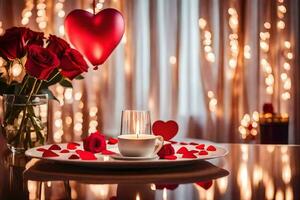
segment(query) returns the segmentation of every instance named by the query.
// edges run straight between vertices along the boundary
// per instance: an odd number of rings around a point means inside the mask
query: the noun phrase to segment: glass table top
[[[2,140],[1,144],[0,187],[0,199],[107,199],[111,200],[116,199],[150,200],[171,199],[179,200],[186,199],[277,199],[300,199],[300,164],[299,160],[300,146],[294,145],[257,145],[235,144],[220,144],[229,150],[229,154],[223,158],[198,162],[192,165],[163,168],[131,170],[121,169],[104,169],[57,164],[34,159],[29,159],[21,155],[14,155],[9,152]]]

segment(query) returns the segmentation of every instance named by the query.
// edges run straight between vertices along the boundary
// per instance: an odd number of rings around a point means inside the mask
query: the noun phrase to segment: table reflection
[[[300,152],[300,146],[264,145],[250,145],[228,144],[224,146],[231,152],[225,158],[208,161],[200,162],[195,165],[170,168],[158,169],[127,170],[123,169],[99,169],[69,165],[59,165],[34,159],[29,160],[24,157],[15,157],[10,154],[6,154],[2,152],[0,173],[1,173],[0,183],[2,187],[0,195],[1,199],[115,199],[132,199],[136,200],[149,199],[174,199],[176,200],[187,199],[274,199],[278,200],[285,199],[300,199],[299,192],[297,189],[300,185],[300,165],[297,158]]]

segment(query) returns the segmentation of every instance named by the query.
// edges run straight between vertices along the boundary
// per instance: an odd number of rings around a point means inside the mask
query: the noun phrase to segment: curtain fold
[[[275,1],[253,0],[162,0],[98,0],[97,4],[99,8],[113,7],[120,10],[124,16],[126,29],[125,34],[121,42],[106,62],[95,71],[90,68],[83,81],[74,81],[74,89],[66,89],[59,86],[52,87],[61,103],[52,102],[50,107],[51,139],[56,142],[79,140],[82,136],[97,129],[111,136],[119,135],[121,111],[125,109],[142,109],[151,111],[152,121],[175,119],[181,127],[177,138],[191,137],[208,139],[220,142],[242,142],[240,129],[241,120],[246,113],[251,116],[254,111],[261,111],[264,103],[272,102],[276,112],[288,113],[290,118],[289,143],[300,143],[299,128],[300,121],[299,90],[299,0],[279,0]],[[27,26],[35,30],[44,31],[64,37],[63,26],[64,16],[60,18],[57,3],[62,3],[65,15],[74,9],[92,9],[92,0],[36,0],[12,1],[0,0],[0,28],[4,29],[14,26],[22,26],[23,13],[29,1],[35,5],[30,11],[32,15]],[[36,21],[37,14],[36,5],[41,2],[45,2],[47,6],[46,15],[48,19],[46,29],[40,29]]]

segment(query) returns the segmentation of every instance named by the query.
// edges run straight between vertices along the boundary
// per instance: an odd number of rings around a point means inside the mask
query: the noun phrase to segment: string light
[[[58,1],[55,5],[55,11],[57,14],[58,18],[62,19],[62,18],[66,17],[65,16],[64,6],[65,0],[58,0]],[[64,21],[60,20],[61,21],[60,23],[62,24],[58,24],[58,32],[60,36],[64,36],[65,34],[65,32],[63,22]]]
[[[249,45],[245,45],[244,48],[244,56],[246,59],[250,59],[251,57],[251,47]]]
[[[252,140],[250,139],[255,139],[258,133],[258,129],[259,115],[258,111],[254,111],[251,117],[249,114],[245,114],[242,119],[241,119],[239,128],[238,129],[242,138],[242,139],[246,140],[247,139]]]
[[[214,93],[212,91],[208,91],[207,95],[209,99],[209,108],[211,112],[215,113],[217,109],[217,99],[215,97]]]
[[[237,66],[237,61],[239,49],[238,38],[238,24],[239,24],[237,11],[236,10],[235,8],[229,8],[228,11],[229,16],[229,20],[228,22],[231,29],[231,33],[229,35],[230,54],[230,57],[228,63],[230,69],[232,70],[230,74],[231,75],[230,78],[232,78],[233,72],[233,70],[235,70]],[[247,53],[243,55],[246,57],[251,57],[250,51],[250,47],[248,45],[246,48]]]
[[[273,71],[272,67],[268,61],[269,43],[270,35],[269,30],[271,27],[271,26],[270,22],[265,22],[264,24],[265,32],[260,32],[259,37],[260,35],[260,48],[262,52],[264,55],[260,60],[260,65],[263,71],[265,76],[265,80],[266,88],[265,87],[266,92],[268,95],[272,95],[274,92],[274,83],[275,79],[274,78]]]
[[[200,29],[203,29],[201,30],[205,29],[206,25],[207,25],[207,21],[203,18],[200,18],[198,22]]]
[[[169,62],[171,65],[175,65],[177,61],[177,58],[174,56],[170,56],[169,61]]]
[[[14,77],[18,77],[22,72],[22,68],[21,64],[17,63],[15,63],[14,65],[13,63],[12,70],[12,74]]]
[[[29,23],[30,19],[30,18],[32,15],[32,9],[34,8],[34,4],[33,0],[26,0],[25,4],[25,8],[22,11],[22,15],[21,13],[22,17],[21,24],[25,26],[26,25]]]
[[[38,2],[36,6],[37,12],[37,16],[36,21],[38,24],[39,29],[43,30],[46,29],[47,25],[48,17],[47,19],[46,12],[46,5],[45,0],[38,0]]]

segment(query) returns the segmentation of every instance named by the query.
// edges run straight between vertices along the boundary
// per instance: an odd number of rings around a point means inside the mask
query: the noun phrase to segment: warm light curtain
[[[165,120],[174,119],[180,123],[180,132],[177,138],[190,137],[201,138],[221,142],[242,142],[239,128],[241,118],[247,113],[251,115],[253,111],[261,111],[264,102],[272,102],[277,112],[288,113],[290,117],[290,133],[289,142],[300,143],[299,124],[299,19],[299,0],[125,0],[96,1],[99,9],[109,7],[117,8],[123,13],[126,24],[126,33],[120,44],[103,66],[97,71],[90,69],[84,81],[75,81],[73,90],[60,87],[53,88],[62,104],[53,103],[50,109],[51,137],[55,142],[79,140],[82,134],[98,129],[109,135],[119,135],[121,111],[125,109],[150,109],[152,121],[159,119]],[[93,2],[86,0],[26,0],[0,0],[0,18],[2,29],[15,25],[26,24],[25,13],[29,9],[32,14],[26,26],[39,30],[36,20],[37,14],[36,4],[46,2],[46,32],[63,36],[63,20],[66,14],[76,8],[90,9]],[[31,1],[35,7],[24,9]],[[56,5],[61,2],[63,7]]]

